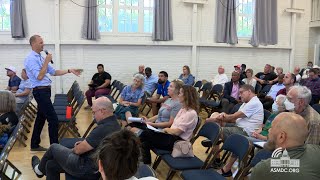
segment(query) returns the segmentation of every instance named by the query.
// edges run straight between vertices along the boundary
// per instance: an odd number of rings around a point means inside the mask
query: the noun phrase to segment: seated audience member
[[[318,75],[319,75],[319,70],[315,68],[313,68],[309,70],[309,78],[303,82],[301,82],[301,85],[308,87],[311,91],[312,95],[312,99],[311,100],[310,105],[317,104],[319,103],[320,97],[320,79]]]
[[[264,72],[260,72],[256,74],[254,78],[258,81],[257,82],[261,84],[262,86],[263,87],[268,84],[269,84],[269,81],[271,81],[277,78],[277,75],[275,73],[271,73],[271,66],[270,64],[266,64],[264,68]]]
[[[310,69],[313,68],[313,62],[312,61],[308,61],[306,69]]]
[[[240,87],[245,83],[242,81],[240,81],[240,75],[238,72],[234,71],[232,74],[232,76],[231,81],[226,83],[223,92],[223,97],[221,102],[222,110],[220,111],[227,113],[233,108],[233,106],[242,101],[240,100],[239,95],[239,91]]]
[[[250,179],[253,180],[286,179],[302,179],[313,180],[320,179],[320,175],[319,171],[320,163],[319,159],[320,157],[320,146],[316,145],[306,144],[304,143],[308,135],[308,131],[307,124],[303,118],[299,115],[292,113],[284,112],[279,114],[272,123],[272,126],[269,131],[268,140],[264,147],[265,148],[271,151],[280,148],[283,150],[282,155],[264,160],[258,163],[253,169]],[[289,172],[287,166],[278,168],[272,167],[272,161],[279,160],[283,157],[289,157],[289,161],[299,161],[299,166],[295,168],[295,172]],[[282,170],[286,169],[286,171],[278,172],[274,171],[274,169],[278,169]]]
[[[145,125],[148,124],[156,128],[161,128],[161,129],[169,127],[172,125],[174,119],[181,108],[181,104],[178,97],[180,89],[182,88],[183,84],[183,82],[179,80],[172,80],[168,89],[168,94],[170,97],[164,102],[159,110],[159,111],[158,115],[156,115],[148,119],[149,118],[143,117],[143,118],[146,124],[137,122],[130,123],[128,124],[129,128],[132,127],[130,130],[138,135],[142,134],[142,130],[146,130],[147,126]]]
[[[294,73],[293,73],[296,77],[296,82],[299,83],[302,77],[301,78],[300,71],[300,67],[298,66],[297,65],[294,69]]]
[[[281,94],[283,95],[287,95],[287,93],[292,86],[294,86],[294,85],[296,81],[296,76],[294,74],[290,73],[286,73],[283,79],[283,85],[286,87],[278,91],[279,92],[275,95],[277,96]]]
[[[141,74],[136,74],[134,77],[133,82],[132,84],[125,87],[121,93],[120,97],[119,104],[115,110],[115,113],[118,119],[124,120],[123,125],[127,124],[128,117],[137,116],[139,111],[139,105],[140,107],[142,100],[143,95],[144,97],[143,85],[144,87],[144,76]]]
[[[246,73],[246,64],[241,64],[241,73],[242,73],[244,78],[247,78]]]
[[[97,67],[98,73],[94,74],[90,82],[89,86],[89,90],[87,90],[85,94],[87,99],[88,104],[89,105],[84,108],[86,109],[90,109],[92,105],[92,97],[98,98],[99,96],[103,95],[107,95],[110,93],[111,89],[111,75],[108,73],[104,71],[104,67],[103,64],[98,64]]]
[[[179,76],[179,80],[180,79],[185,83],[183,84],[188,85],[193,86],[195,79],[195,77],[191,74],[189,66],[185,65],[184,67],[183,65],[183,73]]]
[[[16,110],[16,104],[14,95],[9,91],[0,91],[0,148],[3,148],[6,144],[14,128],[18,123],[18,118],[15,112]]]
[[[0,91],[0,125],[8,125],[11,127],[16,126],[18,123],[18,118],[15,112],[16,110],[16,100],[14,94],[9,91]]]
[[[229,80],[226,74],[225,75],[225,70],[223,66],[219,66],[218,69],[218,74],[214,77],[213,81],[212,79],[211,81],[213,85],[217,84],[221,84],[223,87],[225,83],[229,81]]]
[[[7,67],[9,68],[5,68],[7,71],[7,75],[9,78],[8,85],[6,89],[7,90],[14,92],[16,92],[18,89],[19,85],[21,81],[21,79],[16,75],[16,71],[17,72],[15,67],[11,66]]]
[[[275,117],[280,113],[286,111],[285,106],[286,96],[284,95],[280,95],[278,96],[277,96],[275,101],[273,105],[272,106],[272,113],[268,118],[266,122],[262,127],[257,130],[254,131],[251,135],[251,137],[248,137],[249,140],[253,142],[258,142],[267,141],[268,132],[271,126],[271,124]]]
[[[120,130],[120,127],[115,115],[112,114],[114,110],[111,101],[106,97],[100,97],[93,101],[92,112],[97,123],[97,125],[83,141],[79,141],[74,144],[74,148],[70,149],[59,144],[52,144],[42,157],[41,162],[37,156],[32,156],[32,167],[38,178],[42,178],[45,174],[47,179],[60,179],[60,173],[66,172],[72,176],[77,178],[90,179],[98,179],[100,174],[97,174],[98,169],[96,165],[96,161],[91,158],[92,155],[96,150],[98,146],[103,139],[104,138],[112,133]]]
[[[277,83],[273,85],[272,86],[269,91],[266,95],[261,93],[259,96],[261,102],[262,102],[264,109],[271,111],[272,105],[273,104],[277,94],[279,90],[283,89],[285,86],[283,84],[283,79],[285,75],[284,74],[280,74],[278,78],[278,83]]]
[[[144,91],[147,92],[148,96],[148,97],[152,96],[152,95],[154,91],[157,87],[158,79],[158,77],[154,75],[152,75],[152,71],[150,67],[147,67],[145,70],[145,78],[144,87]]]
[[[137,71],[133,76],[135,76],[137,74],[143,74],[141,75],[145,76],[145,66],[143,65],[139,65],[138,69],[138,73]]]
[[[32,89],[31,82],[29,80],[25,69],[22,69],[21,75],[22,79],[22,81],[20,83],[19,88],[16,92],[15,94],[17,107],[17,110],[20,110],[27,99],[28,99]]]
[[[243,103],[237,112],[233,114],[220,113],[220,114],[216,112],[212,114],[210,118],[207,118],[206,122],[215,122],[219,123],[222,127],[222,137],[221,137],[223,141],[227,139],[230,135],[234,134],[238,134],[246,136],[251,136],[256,129],[262,126],[264,116],[264,112],[262,104],[258,98],[255,94],[254,89],[251,85],[242,85],[240,89],[240,96]],[[221,169],[223,177],[228,177],[232,176],[231,168],[236,159],[233,155],[227,165]],[[219,166],[221,163],[220,159],[217,158],[214,163]],[[225,127],[226,123],[235,123],[231,124]],[[214,148],[218,149],[218,145]]]
[[[239,64],[240,65],[235,65],[234,67],[236,72],[238,72],[240,76],[240,81],[241,81],[245,78],[247,77],[243,74],[243,73],[241,65]]]
[[[103,180],[135,180],[138,178],[134,177],[139,167],[140,149],[140,142],[138,138],[131,132],[127,130],[123,130],[113,133],[112,135],[108,136],[104,139],[99,147],[97,154],[98,163],[99,171]],[[139,179],[148,180],[157,180],[153,177],[145,177]]]
[[[182,107],[176,116],[170,128],[165,128],[162,130],[166,133],[161,133],[151,130],[147,130],[143,131],[140,137],[142,143],[143,161],[146,164],[151,164],[151,158],[150,149],[155,148],[172,151],[175,142],[179,140],[184,140],[188,141],[192,138],[193,132],[197,125],[198,120],[199,100],[198,94],[194,87],[185,85],[180,89],[179,97]]]
[[[278,82],[278,80],[279,76],[283,74],[283,68],[281,67],[277,67],[276,69],[276,73],[273,74],[276,74],[277,78],[275,78],[275,79],[268,82],[271,86],[272,85]]]
[[[308,127],[308,131],[309,133],[307,138],[306,141],[307,144],[315,144],[320,145],[320,117],[319,113],[312,108],[309,104],[311,100],[312,94],[311,96],[311,92],[307,87],[303,86],[294,86],[290,88],[290,90],[287,95],[286,109],[289,111],[292,111],[300,115],[306,120]]]
[[[151,103],[152,107],[152,110],[153,116],[157,115],[161,104],[162,103],[169,98],[168,93],[168,89],[170,82],[168,79],[168,73],[165,71],[160,71],[158,77],[157,94],[154,96],[150,98],[147,98],[147,103]],[[161,97],[162,95],[162,99]]]
[[[245,77],[242,81],[245,83],[243,84],[248,84],[252,86],[254,88],[256,87],[256,83],[257,83],[256,79],[253,78],[253,70],[251,69],[247,69],[245,73],[246,73],[246,79]]]

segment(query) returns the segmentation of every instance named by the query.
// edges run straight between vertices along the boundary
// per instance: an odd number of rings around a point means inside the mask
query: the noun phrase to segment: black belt
[[[46,89],[51,88],[51,86],[36,86],[38,87],[34,87],[33,90]]]

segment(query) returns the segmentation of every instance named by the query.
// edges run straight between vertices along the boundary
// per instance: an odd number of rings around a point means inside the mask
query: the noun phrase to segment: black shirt
[[[269,73],[265,74],[264,72],[260,72],[258,73],[254,76],[262,80],[269,81],[273,80],[277,78],[277,75],[274,73]]]
[[[18,120],[19,121],[17,116],[15,112],[8,112],[0,116],[0,123],[4,125],[10,124],[11,126],[12,127],[18,124]]]
[[[91,132],[86,139],[86,140],[91,147],[93,147],[93,150],[89,151],[90,152],[85,153],[86,155],[91,154],[96,150],[102,140],[107,136],[113,133],[114,132],[119,131],[121,128],[117,120],[115,115],[113,115],[98,122],[97,125]]]
[[[111,75],[109,73],[105,72],[104,72],[100,74],[98,73],[94,74],[94,76],[92,78],[93,84],[98,85],[96,86],[100,86],[106,81],[104,80],[109,79],[111,82]],[[111,88],[111,84],[110,84],[105,88],[109,88],[109,89]]]

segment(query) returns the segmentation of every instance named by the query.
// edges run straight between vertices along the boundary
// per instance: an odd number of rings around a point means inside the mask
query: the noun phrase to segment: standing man
[[[16,92],[18,90],[21,80],[16,74],[16,68],[12,66],[7,67],[9,68],[5,68],[7,71],[7,75],[9,78],[7,89],[8,90],[14,92]]]
[[[46,118],[48,122],[49,130],[50,144],[58,143],[58,118],[51,101],[51,84],[52,82],[49,77],[48,73],[52,76],[59,76],[64,75],[68,73],[72,73],[78,76],[80,75],[80,71],[75,69],[61,70],[56,70],[49,64],[52,60],[52,54],[48,53],[48,54],[44,59],[39,52],[43,51],[43,45],[44,47],[43,39],[38,35],[33,35],[29,40],[32,50],[26,58],[24,64],[26,71],[31,83],[31,87],[33,88],[33,95],[37,103],[38,107],[36,120],[34,125],[32,137],[31,142],[31,151],[46,151],[47,149],[42,147],[39,145],[41,141],[40,137]]]
[[[87,99],[88,104],[89,105],[84,108],[86,109],[90,109],[92,105],[92,97],[98,98],[98,97],[102,95],[106,95],[110,94],[111,90],[111,76],[109,73],[105,72],[103,64],[98,64],[97,67],[98,73],[95,73],[92,78],[89,85],[89,90],[87,90],[85,94]]]

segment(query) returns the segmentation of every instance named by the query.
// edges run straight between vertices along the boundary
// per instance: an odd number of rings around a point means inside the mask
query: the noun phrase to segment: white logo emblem
[[[299,173],[300,161],[299,159],[291,159],[286,149],[283,150],[283,152],[281,147],[274,150],[271,157],[271,171],[269,172],[284,172],[295,173]]]

